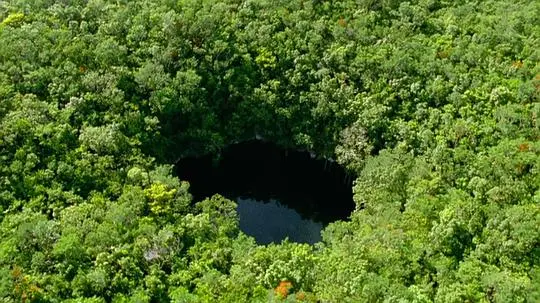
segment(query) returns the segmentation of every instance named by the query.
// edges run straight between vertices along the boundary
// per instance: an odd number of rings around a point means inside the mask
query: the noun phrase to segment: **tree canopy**
[[[9,0],[0,2],[0,301],[5,302],[456,302],[540,302],[540,1],[354,0],[133,0]],[[227,145],[260,135],[284,147],[306,149],[336,160],[357,176],[354,185],[355,210],[348,221],[334,222],[323,231],[323,241],[313,246],[288,242],[261,246],[240,231],[235,203],[219,195],[193,202],[188,183],[174,176],[171,164],[178,158],[218,151]]]

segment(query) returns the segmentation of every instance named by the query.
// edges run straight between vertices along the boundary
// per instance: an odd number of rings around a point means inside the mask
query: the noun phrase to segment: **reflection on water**
[[[309,153],[280,149],[276,145],[259,141],[249,141],[229,146],[219,155],[209,155],[202,157],[181,159],[175,167],[180,179],[189,181],[195,201],[200,201],[217,193],[237,202],[240,221],[240,229],[245,233],[252,236],[261,244],[279,242],[287,237],[293,242],[314,243],[320,240],[320,232],[325,225],[336,220],[346,219],[354,208],[350,180],[341,167],[327,161],[313,159]]]
[[[274,242],[278,243],[282,240],[288,237],[290,241],[302,243],[314,243],[321,240],[320,232],[323,228],[323,224],[309,219],[303,219],[298,212],[286,206],[282,205],[276,200],[272,200],[265,202],[247,198],[238,198],[237,201],[240,220],[240,229],[252,236],[261,244],[266,244]]]

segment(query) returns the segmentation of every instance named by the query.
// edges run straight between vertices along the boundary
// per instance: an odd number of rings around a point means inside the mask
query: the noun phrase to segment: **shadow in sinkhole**
[[[352,177],[341,167],[334,162],[323,159],[314,159],[309,152],[282,149],[274,144],[257,140],[253,140],[231,145],[218,154],[180,159],[176,164],[176,171],[179,178],[190,182],[191,190],[195,201],[200,201],[217,193],[236,202],[240,221],[240,229],[245,233],[254,237],[259,244],[266,244],[280,241],[287,237],[292,241],[303,243],[314,243],[321,240],[320,232],[324,226],[334,221],[347,219],[355,207],[352,198]]]

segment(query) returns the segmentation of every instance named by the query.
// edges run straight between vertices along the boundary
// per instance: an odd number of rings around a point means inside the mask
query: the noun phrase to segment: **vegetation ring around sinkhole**
[[[0,0],[0,302],[90,303],[175,302],[418,302],[427,303],[490,302],[540,302],[540,12],[540,1],[470,0],[338,0]],[[221,187],[221,183],[258,180],[248,173],[214,182],[187,182],[172,164],[177,159],[222,154],[257,134],[283,149],[268,153],[268,158],[282,157],[282,151],[309,150],[351,171],[353,206],[302,210],[316,204],[305,201],[313,195],[294,191],[304,187],[322,197],[332,189],[333,178],[318,186],[300,184],[311,177],[301,176],[283,184],[296,184],[279,192],[244,190],[227,193],[240,185]],[[275,213],[282,205],[296,203],[299,218],[322,223],[301,233],[312,235],[322,226],[320,237],[280,241],[289,231],[266,238],[245,228],[246,218],[262,218],[252,212],[267,206]],[[264,172],[264,161],[257,160],[252,168]],[[267,183],[280,185],[281,174],[277,176]],[[337,194],[323,201],[338,204]],[[329,172],[327,161],[314,161]],[[234,163],[248,163],[253,153]],[[218,184],[210,190],[196,187]]]

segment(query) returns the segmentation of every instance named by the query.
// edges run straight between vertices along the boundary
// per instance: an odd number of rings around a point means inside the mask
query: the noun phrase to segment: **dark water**
[[[179,161],[175,168],[180,179],[190,181],[193,197],[198,201],[217,193],[237,202],[240,221],[240,229],[245,233],[252,236],[261,244],[279,242],[287,237],[293,242],[314,243],[321,240],[320,232],[324,226],[333,221],[346,219],[354,208],[350,179],[341,167],[329,161],[313,159],[309,153],[282,149],[273,144],[260,141],[249,141],[233,145],[222,151],[221,155],[209,155],[197,158],[186,158]]]

